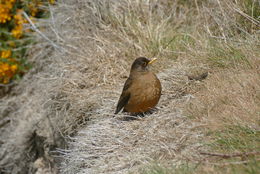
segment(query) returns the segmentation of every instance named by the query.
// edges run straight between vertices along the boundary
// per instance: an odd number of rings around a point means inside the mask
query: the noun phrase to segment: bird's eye
[[[144,63],[142,64],[144,67],[148,65],[147,64],[146,62],[142,62]]]

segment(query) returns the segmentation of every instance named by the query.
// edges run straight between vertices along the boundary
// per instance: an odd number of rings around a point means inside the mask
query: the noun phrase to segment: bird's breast
[[[160,98],[161,94],[161,84],[156,75],[150,72],[148,73],[143,75],[137,76],[139,77],[135,79],[134,78],[131,86],[129,89],[131,95],[129,100],[126,106],[125,105],[125,110],[129,112],[136,113],[141,112],[145,112],[154,107],[158,102]]]

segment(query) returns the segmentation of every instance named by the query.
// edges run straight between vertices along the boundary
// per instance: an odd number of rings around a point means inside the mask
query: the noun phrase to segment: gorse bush
[[[9,83],[10,81],[19,77],[26,72],[29,68],[28,60],[26,62],[26,46],[33,43],[33,39],[29,35],[33,31],[23,26],[29,22],[24,18],[23,13],[24,12],[29,16],[31,21],[35,21],[35,19],[42,17],[46,14],[46,10],[42,7],[48,3],[54,4],[54,0],[0,0],[0,83],[5,84]]]

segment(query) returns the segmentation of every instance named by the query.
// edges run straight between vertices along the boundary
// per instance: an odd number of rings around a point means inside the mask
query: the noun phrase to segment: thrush
[[[124,85],[121,96],[120,97],[116,108],[115,115],[123,109],[124,112],[128,112],[132,114],[136,114],[143,113],[149,111],[156,106],[160,98],[161,94],[161,88],[162,90],[161,84],[159,80],[155,74],[149,70],[149,65],[154,62],[157,58],[150,60],[144,57],[139,57],[133,62],[131,67],[130,74]]]

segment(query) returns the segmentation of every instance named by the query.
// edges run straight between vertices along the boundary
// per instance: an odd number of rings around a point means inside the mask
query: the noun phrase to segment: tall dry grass
[[[166,75],[161,77],[165,87],[164,92],[166,96],[165,100],[161,102],[162,108],[162,114],[171,115],[176,108],[182,108],[184,112],[183,116],[187,116],[198,125],[202,124],[203,129],[198,129],[211,136],[204,136],[208,142],[221,146],[214,141],[218,136],[210,132],[219,131],[226,131],[227,126],[239,126],[251,129],[254,133],[258,131],[259,123],[259,99],[257,90],[259,86],[259,59],[258,2],[254,1],[219,1],[135,1],[96,1],[80,2],[84,9],[89,9],[90,14],[96,22],[96,27],[92,38],[96,43],[99,50],[98,54],[100,58],[107,57],[111,60],[116,57],[115,63],[108,65],[112,67],[121,68],[116,65],[120,62],[123,67],[119,77],[126,73],[127,66],[136,55],[156,56],[160,58],[159,66],[154,69]],[[108,148],[114,146],[119,137],[124,138],[125,134],[108,139],[102,137],[107,135],[101,133],[97,127],[101,129],[107,126],[107,131],[116,131],[108,126],[107,120],[95,123],[98,125],[83,130],[81,134],[75,137],[75,142],[71,144],[73,152],[66,153],[65,158],[72,169],[63,170],[69,173],[74,170],[79,172],[100,170],[99,172],[115,171],[136,170],[128,160],[122,161],[118,166],[125,164],[122,170],[116,168],[112,169],[115,161],[111,160],[107,167],[100,167],[107,159],[114,158],[124,152],[120,146],[119,150],[111,154],[104,153],[100,158],[97,154],[102,150],[97,150],[93,155],[93,159],[86,158],[81,162],[83,155],[76,153],[77,149],[81,149],[79,152],[87,155],[95,147],[88,143],[83,137],[92,138],[91,133],[94,139],[98,138],[107,142],[98,146],[106,149],[103,145],[107,144]],[[209,76],[204,82],[188,82],[183,76],[203,71],[209,71]],[[159,159],[159,163],[165,163],[164,159],[168,153],[175,153],[167,144],[169,151],[159,154],[148,161]],[[219,169],[211,165],[201,170],[210,170],[217,173]],[[201,158],[196,152],[190,150],[195,161]],[[238,143],[231,152],[242,150]],[[159,133],[165,129],[161,128],[153,138],[161,138]],[[132,157],[141,161],[140,166],[144,165],[140,156]],[[191,94],[194,99],[182,101]],[[161,117],[157,115],[158,119],[167,120],[167,116]],[[225,143],[230,140],[226,137],[221,137]],[[183,154],[178,160],[189,158]],[[229,131],[231,138],[236,132]],[[87,165],[87,169],[81,168],[80,165]],[[166,71],[166,69],[176,69],[176,71]],[[82,141],[86,142],[85,146],[80,145]],[[154,125],[163,123],[153,121]],[[119,76],[112,75],[112,80]],[[257,140],[258,132],[253,138]],[[223,151],[223,149],[214,148],[218,151]],[[149,157],[154,155],[146,152]],[[124,158],[128,158],[126,151]],[[113,68],[114,73],[118,70]],[[186,121],[185,126],[189,127]],[[172,157],[172,161],[177,158]]]

